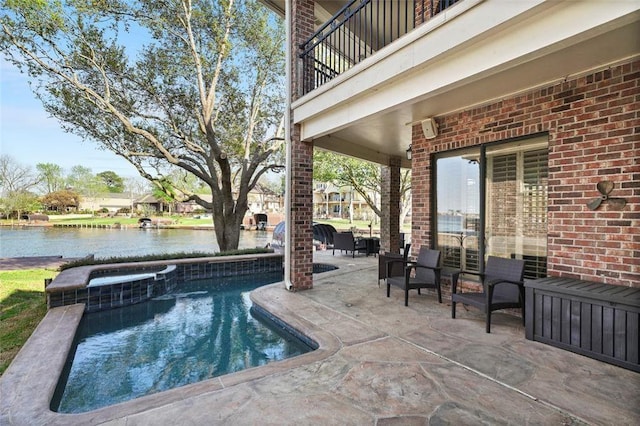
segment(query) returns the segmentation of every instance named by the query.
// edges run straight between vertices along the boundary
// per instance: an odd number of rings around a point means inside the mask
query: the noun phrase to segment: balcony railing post
[[[329,21],[324,24],[304,43],[300,45],[303,77],[303,95],[327,82],[412,30],[432,16],[457,2],[459,0],[352,0],[337,12]],[[429,9],[427,14],[427,4]]]

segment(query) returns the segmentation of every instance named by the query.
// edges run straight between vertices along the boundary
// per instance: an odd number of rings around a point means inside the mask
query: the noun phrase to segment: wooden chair
[[[482,278],[483,292],[457,292],[457,281],[452,283],[452,319],[456,314],[456,304],[460,303],[477,307],[486,313],[486,332],[490,333],[491,314],[493,311],[511,308],[522,308],[523,325],[525,320],[524,309],[524,285],[523,278],[525,261],[518,259],[511,259],[489,256],[484,273],[462,271],[462,273],[477,275]]]
[[[404,274],[400,276],[391,276],[386,279],[387,285],[387,297],[390,297],[390,289],[391,285],[404,289],[405,295],[405,306],[408,306],[408,292],[412,289],[417,289],[420,295],[420,288],[433,288],[437,290],[439,304],[442,303],[441,287],[440,282],[440,269],[439,265],[440,259],[440,251],[430,249],[424,245],[420,250],[416,262],[409,262],[392,259],[389,264],[402,262],[404,267]],[[412,276],[412,270],[415,270],[415,276]]]

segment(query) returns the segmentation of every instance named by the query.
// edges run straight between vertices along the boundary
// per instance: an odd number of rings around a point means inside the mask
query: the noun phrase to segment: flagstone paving
[[[0,380],[1,391],[0,424],[19,424],[200,425],[204,424],[263,425],[380,425],[481,424],[636,425],[640,423],[640,374],[523,338],[524,329],[519,318],[500,313],[494,315],[491,334],[484,333],[484,316],[478,311],[460,309],[457,320],[451,319],[448,303],[438,304],[435,295],[411,293],[408,307],[403,306],[403,292],[395,289],[387,299],[385,285],[377,286],[377,258],[355,258],[321,252],[315,254],[323,263],[335,263],[341,269],[314,275],[314,289],[297,293],[286,291],[281,284],[267,286],[252,293],[255,302],[320,343],[320,348],[309,354],[83,414],[63,415],[49,412],[47,394],[31,399],[16,390],[26,388],[19,369],[34,367],[29,380],[35,381],[47,371],[26,355],[11,367]],[[41,351],[47,351],[42,340],[52,336],[33,336]]]

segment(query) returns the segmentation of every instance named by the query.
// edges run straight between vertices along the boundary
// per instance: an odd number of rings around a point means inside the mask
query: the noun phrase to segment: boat
[[[146,218],[141,218],[138,220],[138,224],[140,229],[149,229],[153,227],[152,219],[144,217]]]

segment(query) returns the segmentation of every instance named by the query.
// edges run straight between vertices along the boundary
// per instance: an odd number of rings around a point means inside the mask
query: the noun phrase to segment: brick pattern
[[[548,272],[549,276],[559,276],[640,288],[640,61],[636,60],[487,105],[438,118],[439,136],[432,140],[425,140],[419,125],[413,127],[412,143],[413,151],[413,244],[429,244],[432,240],[430,229],[431,154],[471,146],[529,136],[545,132],[549,134]],[[610,196],[626,198],[628,205],[621,211],[615,211],[606,201],[598,210],[590,211],[585,203],[599,196],[595,185],[602,180],[610,180],[616,185]]]
[[[313,212],[313,143],[302,141],[300,135],[300,126],[290,123],[291,155],[291,173],[289,177],[291,181],[291,209],[290,216],[292,224],[291,229],[291,243],[287,248],[290,252],[291,281],[294,291],[313,288],[313,230],[312,226]],[[292,0],[292,15],[296,18],[291,20],[292,47],[292,57],[296,59],[292,61],[292,88],[293,98],[297,99],[301,93],[303,73],[298,56],[298,46],[314,33],[314,12],[315,0]],[[307,74],[313,77],[313,72]]]
[[[414,0],[414,23],[416,27],[421,24],[428,21],[434,16],[442,12],[446,8],[454,5],[458,0],[454,1],[450,0],[444,4],[440,4],[443,2],[440,0]]]
[[[300,141],[299,132],[299,126],[294,126],[291,139],[292,144],[291,163],[291,210],[290,215],[292,223],[291,232],[291,244],[286,248],[290,251],[291,267],[291,279],[294,290],[310,289],[313,285],[313,144]]]
[[[420,122],[412,128],[412,172],[411,180],[412,202],[411,219],[412,217],[412,231],[411,240],[414,253],[416,248],[425,245],[432,247],[434,242],[431,235],[431,183],[432,179],[431,158],[431,154],[436,152],[430,142],[424,139],[422,128]]]
[[[398,253],[400,244],[399,230],[400,226],[400,205],[401,201],[400,190],[400,172],[401,160],[398,158],[391,158],[388,166],[381,166],[381,180],[382,184],[381,193],[381,213],[382,211],[380,231],[381,229],[381,251],[384,252]]]
[[[416,27],[421,24],[428,21],[431,17],[432,13],[432,8],[437,10],[438,6],[438,0],[416,0],[414,3],[414,23]]]
[[[315,5],[315,0],[292,0],[291,5],[292,12],[291,16],[296,18],[291,20],[291,33],[292,41],[291,45],[292,51],[292,65],[293,69],[291,74],[292,80],[292,100],[297,99],[303,95],[303,87],[314,87],[314,80],[313,62],[309,60],[306,66],[299,57],[300,51],[299,46],[307,40],[314,32],[314,27],[315,17],[314,13]],[[306,72],[302,72],[305,65],[307,68]],[[307,81],[303,80],[306,75]]]

